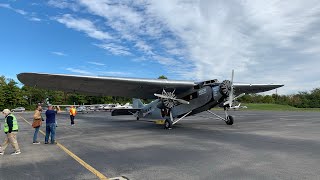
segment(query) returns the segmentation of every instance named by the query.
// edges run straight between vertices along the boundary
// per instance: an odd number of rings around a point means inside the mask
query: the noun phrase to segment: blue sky
[[[320,3],[316,0],[301,1],[295,0],[285,2],[277,0],[259,1],[182,0],[134,0],[115,1],[109,0],[62,0],[36,1],[2,0],[0,4],[0,61],[3,67],[0,73],[6,77],[16,79],[16,74],[23,72],[34,72],[68,74],[152,78],[156,78],[160,75],[165,75],[172,79],[189,80],[230,79],[231,69],[235,69],[235,81],[243,83],[271,83],[286,84],[277,91],[281,94],[288,94],[311,90],[319,86],[320,68]]]

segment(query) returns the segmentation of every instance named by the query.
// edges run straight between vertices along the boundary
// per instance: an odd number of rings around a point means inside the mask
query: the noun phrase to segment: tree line
[[[46,103],[48,102],[52,104],[75,104],[79,105],[86,104],[102,104],[117,103],[124,104],[128,102],[132,102],[130,98],[110,96],[89,96],[81,94],[71,93],[67,93],[60,91],[46,90],[38,88],[26,86],[18,86],[18,83],[12,79],[9,79],[4,76],[0,76],[0,109],[10,108],[10,109],[22,106],[30,110],[35,108],[38,103]],[[298,108],[320,108],[320,88],[316,88],[309,92],[299,92],[298,94],[290,95],[276,95],[278,94],[266,95],[254,94],[246,95],[238,99],[239,102],[248,103],[270,103],[294,106]],[[158,78],[163,79],[167,79],[163,75]]]
[[[12,79],[5,78],[5,76],[0,76],[0,110],[7,108],[11,109],[22,106],[29,110],[33,110],[37,104],[42,103],[40,104],[45,104],[48,102],[51,104],[61,105],[74,104],[80,105],[85,104],[113,104],[117,103],[124,104],[131,101],[130,98],[110,96],[88,96],[80,94],[74,93],[67,93],[60,91],[46,90],[38,88],[26,86],[19,87],[17,82]]]
[[[250,103],[268,103],[275,104],[288,105],[299,108],[320,108],[320,88],[315,88],[309,92],[305,91],[306,92],[300,92],[296,94],[288,95],[280,95],[274,94],[270,95],[250,94],[244,96],[238,99],[239,102]]]

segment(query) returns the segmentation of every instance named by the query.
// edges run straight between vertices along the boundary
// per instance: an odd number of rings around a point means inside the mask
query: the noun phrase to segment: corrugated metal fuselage
[[[218,103],[213,97],[213,90],[210,86],[206,86],[194,92],[193,92],[186,96],[188,99],[189,104],[180,104],[176,106],[175,106],[171,109],[172,113],[172,115],[174,118],[182,116],[187,113],[191,111],[190,115],[205,111],[217,105]],[[166,117],[165,113],[163,113],[164,109],[163,109],[158,106],[162,103],[160,99],[157,99],[144,106],[138,114],[139,118],[158,119],[165,119]]]

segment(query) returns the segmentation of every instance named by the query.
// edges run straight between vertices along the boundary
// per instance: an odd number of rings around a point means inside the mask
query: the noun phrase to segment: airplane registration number
[[[198,92],[198,95],[201,96],[201,95],[206,94],[206,88],[202,88],[204,89],[200,89]]]

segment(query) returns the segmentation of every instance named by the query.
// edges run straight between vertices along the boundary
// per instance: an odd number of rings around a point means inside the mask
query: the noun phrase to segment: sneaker
[[[45,144],[48,144],[48,142],[45,142]]]
[[[34,144],[40,144],[40,142],[36,141],[34,142],[32,143]]]
[[[50,144],[57,144],[56,140],[55,142],[54,142]]]
[[[4,155],[4,152],[0,152],[0,155]]]
[[[74,126],[74,124],[73,124],[70,126]]]
[[[16,155],[21,154],[21,151],[16,151],[11,154],[12,155]]]

